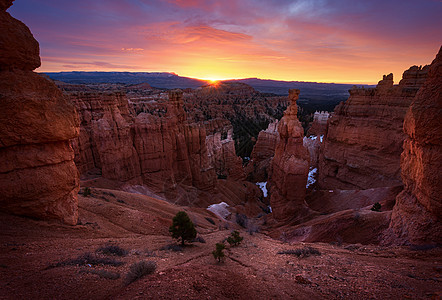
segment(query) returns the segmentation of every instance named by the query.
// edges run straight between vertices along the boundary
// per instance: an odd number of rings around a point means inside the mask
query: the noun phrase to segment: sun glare
[[[219,84],[219,80],[217,79],[206,79],[209,85],[212,85],[217,86]]]

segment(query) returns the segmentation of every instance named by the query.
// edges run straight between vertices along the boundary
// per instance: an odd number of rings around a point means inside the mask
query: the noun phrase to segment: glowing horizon
[[[16,0],[9,10],[10,14],[27,24],[40,44],[42,65],[37,72],[87,71],[148,72],[172,72],[182,76],[206,80],[219,80],[253,78],[293,81],[375,84],[386,74],[393,73],[395,82],[399,81],[403,72],[413,65],[430,64],[441,45],[442,27],[442,2],[431,0],[414,1],[410,0],[370,1],[332,0],[227,0],[223,1],[181,0],[129,0],[85,1]]]

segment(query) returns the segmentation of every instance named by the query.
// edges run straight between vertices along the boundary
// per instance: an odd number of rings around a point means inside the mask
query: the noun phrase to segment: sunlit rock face
[[[297,117],[297,107],[296,102],[299,96],[299,90],[294,89],[289,91],[289,98],[290,104],[278,124],[278,131],[280,139],[276,147],[274,157],[271,164],[269,179],[270,189],[270,202],[272,209],[274,218],[278,221],[288,221],[304,213],[306,206],[305,202],[306,186],[309,169],[309,154],[307,150],[303,145],[303,129]]]
[[[26,25],[10,16],[6,11],[13,2],[2,0],[0,4],[0,149],[0,210],[10,213],[41,219],[57,219],[72,225],[77,224],[78,214],[78,204],[77,195],[79,187],[78,171],[74,163],[74,153],[70,145],[69,140],[78,136],[79,124],[75,109],[64,97],[53,83],[33,72],[34,68],[40,67],[39,46]]]
[[[335,109],[333,116],[329,119],[327,131],[321,150],[319,161],[319,174],[318,183],[321,189],[364,189],[378,187],[398,185],[402,184],[400,176],[400,156],[405,135],[402,129],[405,114],[414,97],[425,79],[429,66],[423,68],[415,66],[404,72],[403,78],[398,85],[393,85],[393,75],[389,74],[380,81],[376,88],[354,88],[350,90],[350,96],[348,100],[339,104]]]
[[[442,47],[435,59],[429,67],[427,79],[415,97],[406,115],[403,128],[406,136],[401,157],[401,175],[405,188],[398,196],[393,211],[389,230],[386,235],[385,243],[406,244],[440,244],[442,240],[442,199],[441,195],[442,169],[442,128],[441,124],[442,100]]]

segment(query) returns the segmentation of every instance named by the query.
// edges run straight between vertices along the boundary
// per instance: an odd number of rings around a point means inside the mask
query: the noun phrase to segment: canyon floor
[[[225,249],[226,257],[224,263],[217,263],[212,255],[216,243],[228,237],[233,227],[214,225],[207,221],[215,217],[203,209],[185,208],[196,224],[199,235],[206,243],[196,242],[187,246],[182,251],[160,250],[166,246],[175,243],[168,234],[168,226],[173,215],[182,208],[145,196],[116,191],[94,188],[91,197],[79,196],[80,226],[67,226],[52,222],[35,221],[25,218],[0,214],[0,299],[9,299],[149,299],[389,299],[398,297],[402,299],[439,299],[442,294],[442,248],[427,247],[416,248],[404,247],[385,247],[357,244],[287,243],[265,236],[265,228],[259,233],[250,234],[244,230],[239,230],[244,239],[239,246]],[[157,262],[157,271],[130,284],[124,282],[131,264],[143,260]],[[118,266],[67,263],[89,252],[95,257],[123,262]],[[129,251],[124,257],[102,255],[95,251],[104,245],[116,245]],[[316,248],[321,254],[302,257],[277,252],[305,248]]]

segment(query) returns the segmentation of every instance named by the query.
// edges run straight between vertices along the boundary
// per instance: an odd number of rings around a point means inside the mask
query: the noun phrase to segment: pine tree
[[[223,251],[225,249],[225,245],[222,243],[217,243],[216,246],[216,251],[215,249],[212,253],[215,259],[219,260],[217,261],[220,262],[224,259],[225,255]]]
[[[227,242],[232,246],[236,246],[240,244],[243,239],[243,237],[241,237],[239,232],[235,230],[235,231],[232,232],[230,237],[227,238]]]
[[[171,227],[169,228],[169,232],[171,233],[173,238],[177,239],[181,238],[181,242],[184,247],[185,240],[186,241],[190,241],[194,239],[196,237],[197,233],[193,223],[190,219],[186,212],[182,211],[179,211],[173,219],[173,223]]]

